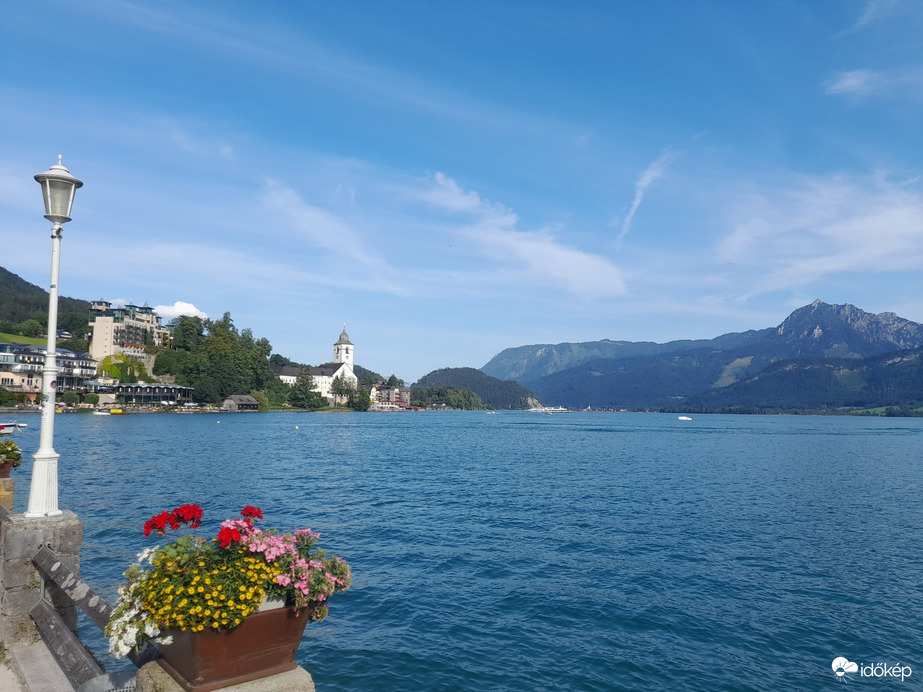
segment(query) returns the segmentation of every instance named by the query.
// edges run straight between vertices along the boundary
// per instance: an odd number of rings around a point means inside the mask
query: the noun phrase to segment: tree
[[[345,401],[356,392],[356,388],[352,381],[342,376],[337,376],[331,384],[330,392],[334,397],[334,403],[338,405],[341,401]]]
[[[63,340],[56,343],[57,348],[65,349],[76,352],[87,352],[89,348],[88,342],[86,339],[76,338],[70,338],[72,339]]]
[[[92,393],[87,393],[84,397],[84,402],[91,405],[97,405],[99,402],[99,395],[91,392]]]
[[[68,391],[61,394],[61,401],[65,404],[69,406],[73,406],[79,402],[79,396],[76,392]]]
[[[313,410],[325,407],[327,403],[326,399],[315,389],[315,384],[313,378],[307,370],[298,375],[295,385],[293,386],[289,395],[289,402],[293,407]]]
[[[34,319],[26,319],[20,326],[20,331],[23,336],[30,337],[38,337],[42,335],[44,331],[42,324],[38,321]]]
[[[389,378],[387,384],[392,387],[400,386],[404,386],[404,381],[396,377],[393,373]]]
[[[362,388],[354,389],[353,393],[349,396],[347,403],[348,407],[356,411],[368,411],[371,406],[370,390]]]
[[[271,367],[276,368],[280,368],[288,366],[298,366],[298,364],[283,356],[277,353],[273,353],[269,359],[269,363]]]
[[[265,412],[270,410],[270,404],[269,399],[265,391],[258,390],[253,390],[250,394],[256,399],[259,405],[259,412]]]

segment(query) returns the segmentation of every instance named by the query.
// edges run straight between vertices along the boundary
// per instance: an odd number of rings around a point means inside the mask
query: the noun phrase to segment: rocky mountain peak
[[[816,300],[810,304],[796,310],[777,328],[777,339],[791,343],[805,341],[800,350],[800,355],[811,356],[863,357],[893,349],[916,348],[923,338],[923,326],[888,312],[877,315],[866,312],[851,304],[833,305]]]

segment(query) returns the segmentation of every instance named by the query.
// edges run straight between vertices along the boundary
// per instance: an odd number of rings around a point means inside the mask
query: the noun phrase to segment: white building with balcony
[[[26,344],[0,343],[0,385],[11,392],[24,394],[28,400],[34,401],[41,396],[42,382],[42,372],[47,351],[46,347]],[[58,370],[56,382],[58,391],[73,391],[82,392],[90,390],[97,375],[97,361],[86,352],[75,352],[60,348],[55,351]]]

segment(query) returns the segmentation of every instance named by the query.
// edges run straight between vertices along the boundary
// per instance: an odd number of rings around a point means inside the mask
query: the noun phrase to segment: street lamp
[[[71,175],[67,168],[63,166],[59,154],[58,163],[45,172],[33,177],[42,185],[45,208],[45,218],[52,222],[52,263],[49,299],[47,345],[43,371],[41,432],[39,449],[33,456],[34,462],[31,480],[29,502],[25,517],[55,516],[62,513],[57,505],[58,495],[57,464],[59,457],[53,448],[56,376],[57,376],[56,345],[60,251],[63,228],[62,224],[71,220],[70,215],[76,189],[82,186],[82,182]]]

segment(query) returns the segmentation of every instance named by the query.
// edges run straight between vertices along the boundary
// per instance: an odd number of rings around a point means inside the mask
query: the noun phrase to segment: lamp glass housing
[[[75,194],[76,187],[73,182],[58,179],[46,178],[42,183],[45,208],[46,212],[45,217],[51,221],[61,223],[69,220]]]
[[[61,224],[71,220],[70,216],[76,189],[82,186],[82,182],[70,174],[67,168],[61,164],[61,158],[59,155],[59,162],[47,171],[35,176],[35,180],[42,186],[45,209],[45,218],[56,224]]]

